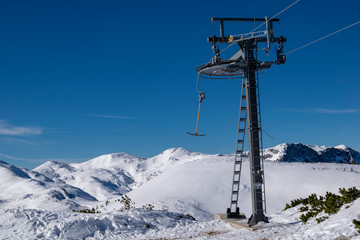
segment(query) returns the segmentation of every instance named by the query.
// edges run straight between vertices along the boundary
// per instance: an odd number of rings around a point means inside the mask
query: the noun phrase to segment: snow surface
[[[123,153],[104,155],[82,163],[69,164],[57,162],[47,162],[32,171],[14,166],[0,161],[0,239],[266,239],[360,239],[352,223],[353,219],[360,220],[360,199],[341,209],[339,213],[319,224],[312,218],[306,225],[299,221],[299,207],[281,211],[294,198],[305,197],[312,193],[323,195],[328,191],[336,193],[340,187],[359,187],[360,173],[360,166],[351,164],[324,163],[280,162],[290,144],[282,144],[264,151],[269,157],[265,164],[265,173],[267,205],[267,214],[271,220],[269,224],[260,223],[264,229],[252,232],[245,229],[237,230],[222,221],[212,219],[214,213],[225,211],[229,204],[233,165],[233,155],[212,155],[192,152],[182,148],[171,148],[152,158],[142,158]],[[249,172],[249,162],[246,158],[243,163],[239,203],[241,211],[249,217],[251,212]],[[135,203],[136,209],[129,211],[120,211],[122,204],[118,201],[122,194],[127,194]],[[91,214],[72,212],[72,209],[78,210],[87,208],[101,211],[101,213]],[[318,154],[327,151],[327,147],[311,146]],[[156,210],[141,209],[142,205],[154,204]],[[349,151],[346,146],[338,146],[334,148]],[[194,216],[196,221],[186,217],[187,213]]]

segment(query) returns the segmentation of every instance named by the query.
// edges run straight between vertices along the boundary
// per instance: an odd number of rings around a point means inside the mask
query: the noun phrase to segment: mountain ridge
[[[356,164],[360,164],[360,152],[344,145],[339,145],[334,147],[330,147],[315,145],[308,145],[300,143],[282,143],[272,148],[264,149],[264,154],[265,160],[269,160],[283,162],[316,162],[337,163]]]
[[[66,163],[55,161],[48,161],[32,170],[23,169],[0,160],[0,170],[3,189],[7,189],[14,194],[14,199],[25,206],[24,199],[33,199],[34,203],[36,198],[53,200],[60,205],[62,201],[73,208],[79,208],[83,202],[86,206],[88,201],[105,201],[106,199],[117,198],[136,189],[165,172],[177,166],[188,164],[200,160],[200,165],[203,158],[206,162],[217,162],[225,161],[231,164],[234,155],[210,154],[195,152],[182,148],[170,148],[153,157],[148,158],[140,157],[125,153],[114,153],[102,155],[81,163]],[[264,150],[265,161],[286,162],[305,162],[354,163],[360,163],[360,153],[354,149],[341,145],[333,147],[329,147],[296,143],[285,143]],[[9,202],[12,198],[4,195],[0,195],[1,203]],[[22,186],[16,191],[12,190],[11,185]],[[79,195],[78,199],[73,197]]]

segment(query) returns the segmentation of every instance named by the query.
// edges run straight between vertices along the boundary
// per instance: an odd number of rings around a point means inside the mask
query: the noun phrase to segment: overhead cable
[[[296,1],[287,7],[283,9],[283,10],[279,12],[268,20],[269,21],[276,17],[291,7],[300,1],[301,0],[298,0]],[[255,30],[259,28],[265,24],[267,23],[265,22],[263,23],[257,27],[253,29],[250,33],[254,32]]]
[[[331,36],[340,32],[356,25],[360,23],[360,21],[359,21],[357,22],[356,22],[348,26],[338,30],[332,33],[320,38],[309,43],[295,49],[286,53],[285,54],[285,55],[289,55],[289,54],[299,50],[306,47],[319,41]]]

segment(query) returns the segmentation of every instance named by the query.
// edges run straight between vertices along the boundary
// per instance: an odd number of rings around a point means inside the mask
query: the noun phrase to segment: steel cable
[[[347,29],[360,23],[360,21],[356,22],[348,26],[338,30],[332,33],[320,38],[309,43],[295,49],[284,54],[287,55],[288,55],[299,50],[308,46],[319,41],[331,36],[340,32]]]

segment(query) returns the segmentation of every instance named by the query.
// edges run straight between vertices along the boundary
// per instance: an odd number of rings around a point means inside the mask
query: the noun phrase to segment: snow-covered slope
[[[80,239],[141,239],[141,237],[134,238],[134,235],[142,235],[150,229],[161,229],[187,225],[193,221],[187,217],[180,214],[161,211],[152,211],[137,209],[130,212],[113,211],[108,213],[98,214],[89,214],[70,212],[65,212],[28,209],[0,209],[0,239],[16,239],[20,240],[27,239],[68,239],[75,240]]]
[[[203,219],[211,218],[213,213],[220,212],[225,212],[227,207],[230,205],[229,200],[231,195],[230,188],[232,178],[233,162],[231,158],[227,157],[218,157],[214,156],[200,161],[193,161],[175,168],[170,169],[142,186],[130,192],[128,195],[140,206],[147,203],[153,203],[158,209],[168,208],[172,211],[189,213],[197,218]],[[339,187],[350,187],[360,185],[360,169],[359,165],[324,163],[284,163],[265,161],[265,172],[267,207],[267,213],[272,214],[283,209],[286,203],[295,198],[303,197],[313,193],[324,194],[328,191],[337,192]],[[243,164],[240,191],[240,210],[249,217],[251,213],[250,178],[249,161],[245,160]]]
[[[55,182],[61,182],[81,189],[98,199],[102,201],[111,198],[115,198],[130,191],[135,189],[170,168],[194,161],[211,157],[210,155],[192,152],[182,148],[173,148],[167,150],[156,156],[151,158],[144,158],[138,157],[124,153],[118,153],[103,155],[82,163],[75,163],[69,164],[57,162],[47,162],[33,170],[51,179]],[[324,162],[347,163],[360,163],[360,153],[352,149],[342,145],[337,147],[311,146],[302,144],[281,144],[273,148],[265,149],[264,153],[267,160],[286,162]]]
[[[62,183],[57,183],[43,175],[36,172],[21,168],[15,166],[2,161],[0,161],[0,179],[1,177],[0,186],[0,202],[2,206],[11,207],[42,209],[59,209],[78,208],[82,204],[88,204],[97,199],[82,190]]]
[[[169,149],[152,158],[141,158],[124,153],[104,155],[82,163],[72,163],[48,162],[31,171],[0,162],[0,230],[0,239],[86,239],[164,239],[242,239],[302,239],[302,233],[308,239],[334,239],[341,236],[355,236],[356,231],[351,224],[353,218],[360,220],[360,205],[359,201],[318,225],[313,221],[306,225],[299,222],[297,209],[280,212],[293,198],[305,197],[312,193],[323,195],[326,191],[337,192],[339,187],[351,187],[360,185],[360,166],[352,163],[359,162],[359,152],[342,145],[332,148],[299,144],[282,144],[264,151],[269,161],[265,161],[265,173],[267,204],[267,214],[270,218],[270,224],[266,225],[266,231],[252,232],[245,230],[235,230],[223,222],[211,220],[213,213],[225,211],[229,204],[234,155],[211,155],[193,152],[180,148]],[[251,211],[249,175],[249,163],[246,157],[243,163],[239,204],[242,212],[249,216]],[[137,209],[129,212],[120,212],[121,203],[116,200],[123,194],[128,194],[138,207],[151,203],[158,211],[141,210]],[[95,214],[73,213],[71,209],[93,208],[99,209],[101,213]],[[200,221],[193,222],[183,216],[172,212],[190,214]]]
[[[130,191],[146,182],[171,167],[183,164],[187,162],[203,158],[209,155],[192,152],[182,148],[173,148],[167,150],[156,156],[151,158],[144,158],[138,157],[124,153],[111,154],[103,155],[85,162],[68,164],[51,161],[43,164],[33,170],[38,172],[57,182],[62,182],[84,190],[101,201],[111,198],[115,198]]]
[[[80,164],[70,164],[54,162],[46,162],[46,163],[35,169],[34,170],[50,178],[59,183],[65,183],[84,190],[97,199],[102,200],[120,195],[130,191],[129,185],[131,185],[134,181],[125,171],[120,168],[111,168],[107,169],[106,166],[102,167],[96,168],[93,167],[90,162],[89,166],[83,166]],[[105,160],[103,164],[107,164]],[[98,158],[96,160],[100,162]]]
[[[258,223],[263,229],[256,231],[250,231],[246,229],[235,229],[223,221],[218,220],[200,221],[192,221],[183,215],[161,211],[154,211],[138,209],[126,212],[114,211],[98,214],[87,214],[27,209],[0,209],[0,239],[88,239],[127,239],[193,239],[197,240],[212,239],[236,240],[241,239],[247,240],[260,239],[282,239],[293,240],[312,239],[316,240],[341,239],[360,239],[357,230],[352,223],[352,219],[360,220],[360,198],[353,203],[340,209],[340,211],[319,224],[313,218],[305,225],[298,219],[300,215],[299,208],[293,208],[286,211],[273,214],[269,216],[270,224]]]

